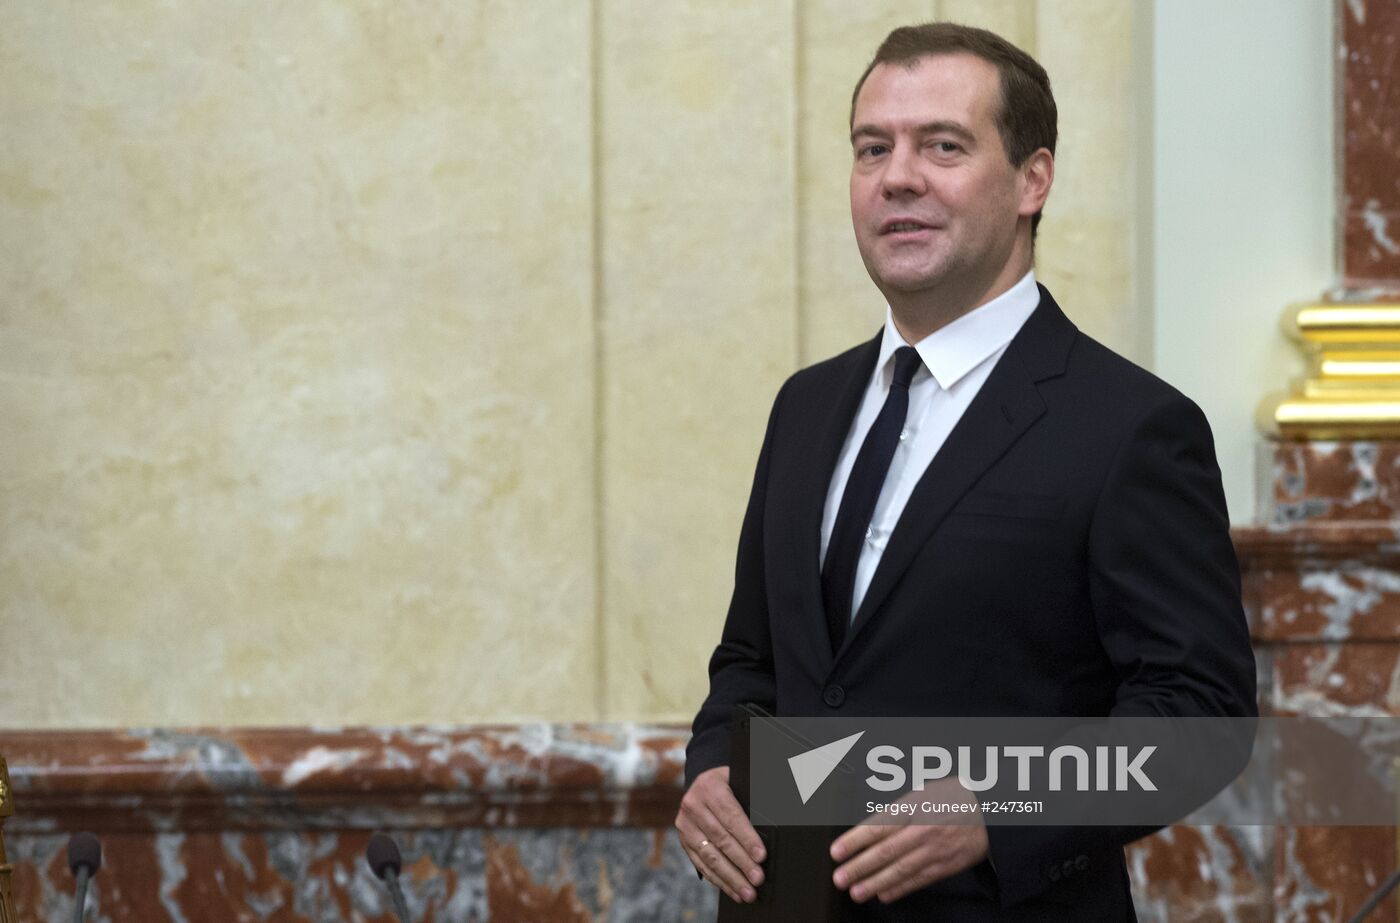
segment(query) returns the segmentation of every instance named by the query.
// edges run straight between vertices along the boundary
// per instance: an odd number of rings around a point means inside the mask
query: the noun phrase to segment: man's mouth
[[[879,230],[882,235],[902,235],[934,230],[934,226],[916,220],[895,220],[884,223]]]

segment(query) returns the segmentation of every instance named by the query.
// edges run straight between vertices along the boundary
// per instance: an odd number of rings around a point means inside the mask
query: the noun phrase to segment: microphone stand
[[[79,832],[70,837],[67,852],[68,864],[77,881],[76,896],[73,919],[76,923],[81,923],[85,915],[86,894],[90,880],[101,867],[101,850],[100,841],[93,834],[86,832]]]
[[[410,919],[404,896],[399,881],[398,873],[392,868],[386,869],[385,880],[396,915],[402,923],[409,923]]]
[[[74,923],[81,923],[84,917],[86,894],[91,873],[88,865],[81,865],[77,871],[77,882],[74,915]]]
[[[1396,870],[1390,876],[1376,892],[1372,894],[1356,915],[1351,918],[1349,923],[1359,923],[1376,908],[1385,897],[1400,884],[1400,870]]]

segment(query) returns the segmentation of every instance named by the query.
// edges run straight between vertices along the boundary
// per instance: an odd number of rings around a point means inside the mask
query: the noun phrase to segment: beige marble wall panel
[[[771,399],[797,362],[794,148],[794,15],[789,4],[702,0],[647,5],[630,0],[603,0],[599,22],[602,285],[604,590],[607,715],[691,718],[706,689],[705,664],[718,637],[731,587],[735,542]]]
[[[1136,82],[1149,78],[1134,55],[1135,16],[1147,15],[1141,5],[1112,0],[1037,0],[1035,55],[1050,74],[1059,113],[1055,184],[1042,221],[1037,249],[1037,274],[1080,328],[1138,363],[1151,363],[1151,306],[1141,303],[1135,278],[1140,271],[1136,239],[1141,211],[1148,205],[1138,201],[1135,105],[1141,95]]]
[[[811,0],[799,5],[800,84],[798,88],[800,139],[799,147],[802,363],[807,365],[838,353],[874,335],[884,320],[887,304],[870,279],[858,253],[850,218],[849,180],[852,158],[849,136],[850,101],[854,86],[883,39],[896,27],[935,19],[938,4],[932,0],[892,0],[855,4],[841,0]]]
[[[170,6],[166,4],[8,4],[0,44],[0,435],[0,726],[455,721],[485,718],[596,718],[592,391],[589,10],[561,1],[512,5],[478,2]]]
[[[939,18],[991,30],[1031,53],[1035,55],[1037,10],[1035,0],[939,0]]]
[[[644,3],[344,5],[172,9],[152,3],[87,5],[81,17],[33,3],[12,8],[0,43],[0,517],[0,657],[23,668],[0,670],[0,725],[214,724],[690,717],[704,690],[704,665],[725,614],[737,530],[771,396],[787,373],[872,335],[885,308],[859,261],[849,222],[847,114],[852,84],[889,28],[942,15],[998,29],[1042,55],[1062,96],[1061,174],[1042,236],[1041,271],[1084,327],[1124,349],[1141,327],[1117,254],[1132,220],[1125,118],[1130,13],[1105,0]]]

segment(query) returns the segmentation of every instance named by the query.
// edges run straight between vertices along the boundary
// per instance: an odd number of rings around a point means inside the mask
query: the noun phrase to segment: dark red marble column
[[[1260,701],[1268,713],[1343,716],[1400,715],[1400,547],[1396,541],[1400,520],[1400,441],[1272,443],[1261,455],[1259,476],[1266,486],[1256,527],[1234,530],[1242,567],[1246,606],[1261,672]],[[1395,807],[1389,800],[1376,805],[1376,827],[1281,827],[1271,830],[1273,919],[1279,923],[1334,923],[1348,919],[1397,866]],[[1394,894],[1372,915],[1375,920],[1395,920],[1400,909]]]
[[[1400,79],[1400,0],[1336,0],[1338,54],[1337,147],[1341,192],[1337,205],[1342,279],[1340,296],[1347,300],[1380,301],[1400,299]]]

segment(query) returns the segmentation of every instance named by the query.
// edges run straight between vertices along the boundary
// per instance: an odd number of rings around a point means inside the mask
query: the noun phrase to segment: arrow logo
[[[840,762],[850,751],[865,732],[863,731],[791,757],[788,761],[801,799],[804,805],[829,776]]]

